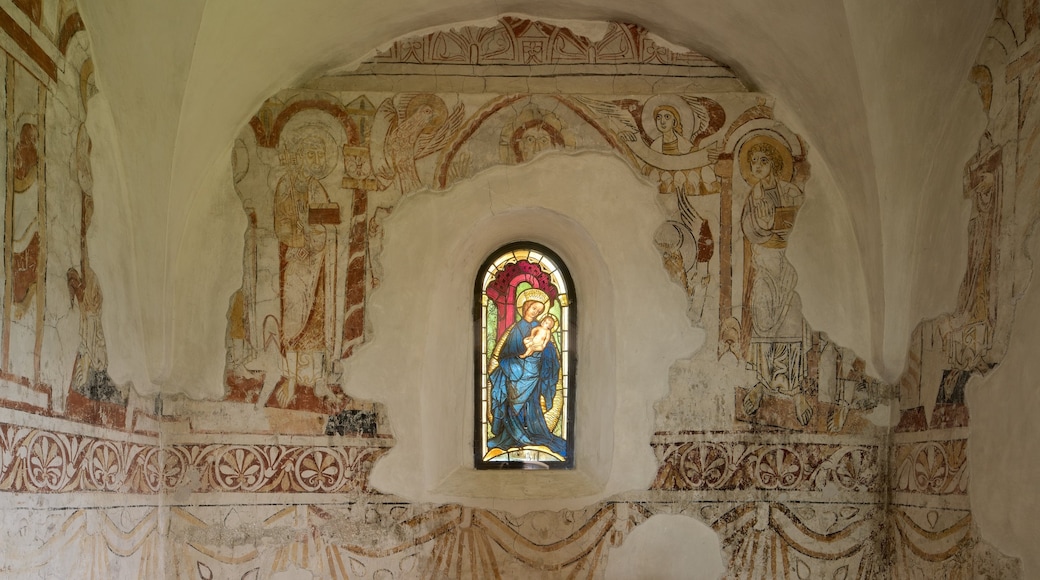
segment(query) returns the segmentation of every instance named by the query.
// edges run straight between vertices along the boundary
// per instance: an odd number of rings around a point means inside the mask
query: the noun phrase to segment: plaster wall
[[[966,217],[961,204],[953,203],[961,189],[957,161],[971,156],[973,143],[984,125],[976,92],[963,75],[946,74],[946,70],[969,70],[992,18],[993,6],[982,1],[959,6],[965,17],[954,22],[935,17],[950,6],[937,2],[900,3],[883,10],[867,2],[847,2],[846,9],[867,120],[865,137],[869,137],[876,174],[884,277],[884,371],[890,380],[903,369],[911,331],[918,320],[951,311],[953,296],[944,290],[957,284],[963,272],[952,257],[962,255],[967,245],[961,234]]]
[[[1035,320],[1040,307],[1037,303],[1037,289],[1034,283],[1026,292],[1019,304],[1021,315],[1016,322],[1007,356],[1003,364],[988,377],[974,381],[967,397],[972,410],[974,428],[969,449],[969,460],[975,464],[971,487],[971,497],[980,528],[994,544],[1021,558],[1025,575],[1040,569],[1032,541],[1040,531],[1035,523],[1038,503],[1032,484],[1040,467],[1017,445],[1006,445],[1008,441],[1035,442],[1040,437],[1031,411],[1037,403],[1037,378],[1040,374],[1031,345],[1035,344]],[[1037,255],[1037,236],[1033,235],[1024,248],[1033,256]]]
[[[346,390],[383,401],[394,411],[391,421],[395,437],[401,442],[373,472],[373,486],[420,501],[457,501],[501,509],[527,511],[522,505],[574,507],[627,490],[649,486],[657,464],[646,442],[653,433],[653,401],[665,395],[669,364],[703,345],[703,332],[673,314],[685,310],[683,292],[669,284],[651,240],[661,218],[655,192],[612,156],[585,155],[549,156],[519,168],[499,168],[445,192],[409,199],[387,222],[383,261],[387,275],[372,302],[374,328],[382,329],[370,350],[361,353]],[[579,345],[581,385],[577,412],[579,452],[574,473],[546,475],[559,484],[519,480],[510,472],[476,472],[472,467],[472,393],[457,386],[467,384],[473,367],[471,278],[457,273],[473,271],[494,249],[520,238],[555,247],[571,269],[580,307],[601,315],[581,318]],[[415,478],[415,457],[424,457],[425,478]],[[388,392],[386,384],[402,386]],[[416,286],[416,278],[431,282]],[[404,364],[390,364],[405,356]],[[552,500],[575,498],[562,504]],[[422,348],[402,349],[411,343]]]
[[[169,430],[180,457],[202,471],[203,485],[182,478],[170,486],[179,509],[206,528],[233,509],[243,526],[264,516],[232,507],[239,499],[214,493],[254,490],[299,492],[313,487],[309,480],[225,477],[280,460],[212,453],[214,476],[192,449],[216,435],[289,435],[289,446],[314,439],[305,414],[377,412],[375,429],[348,443],[348,454],[367,452],[375,467],[350,466],[349,490],[362,493],[348,511],[297,507],[294,526],[317,526],[328,550],[358,552],[328,528],[359,524],[357,510],[366,510],[365,523],[388,526],[452,518],[433,546],[417,538],[362,535],[392,547],[393,563],[404,553],[448,576],[488,573],[498,565],[522,575],[537,569],[597,575],[606,545],[620,545],[635,523],[664,514],[694,514],[724,537],[723,557],[734,570],[783,560],[782,551],[754,545],[802,527],[831,533],[820,557],[796,562],[792,572],[851,569],[868,576],[882,567],[884,432],[888,425],[888,390],[862,373],[865,362],[804,324],[789,262],[782,255],[787,239],[748,242],[756,180],[749,171],[752,143],[769,143],[778,157],[772,169],[797,212],[809,173],[807,144],[774,119],[770,99],[746,93],[739,82],[720,66],[675,85],[675,93],[643,96],[581,94],[602,89],[594,62],[554,69],[554,79],[516,84],[508,74],[475,74],[424,61],[427,73],[398,78],[409,50],[466,35],[515,34],[515,46],[538,42],[548,25],[505,19],[491,28],[470,28],[398,42],[359,70],[334,73],[268,99],[232,151],[235,189],[248,216],[242,287],[228,312],[226,400],[214,403],[187,397],[164,397],[164,416],[182,424]],[[501,243],[526,237],[555,248],[571,268],[581,308],[610,315],[581,319],[580,350],[576,470],[535,475],[477,472],[470,467],[472,403],[460,388],[472,366],[472,345],[458,338],[469,334],[470,270]],[[326,385],[293,369],[296,354],[268,350],[268,320],[290,324],[288,305],[306,299],[290,286],[292,240],[279,232],[282,202],[297,175],[303,142],[321,143],[326,133],[344,153],[344,165],[316,163],[306,185],[310,202],[334,208],[350,229],[312,226],[313,246],[347,267],[345,273],[321,268],[336,290],[313,291],[315,312],[345,329]],[[686,150],[672,157],[658,149],[663,132],[651,118],[665,102],[681,117]],[[181,574],[196,562],[228,569],[229,555],[204,563],[192,547],[190,525],[169,538]],[[503,556],[480,552],[485,533],[470,538],[472,525],[489,531],[502,525],[521,538]],[[408,141],[418,101],[444,110],[426,140]],[[739,328],[756,320],[748,301],[788,322],[785,338]],[[534,159],[519,141],[533,122],[559,136]],[[438,557],[443,540],[480,555],[468,564]],[[832,196],[818,214],[849,224],[847,205]],[[597,51],[607,51],[619,33],[643,35],[639,28],[610,25]],[[405,500],[399,515],[367,493],[376,490]],[[286,562],[257,551],[258,570],[285,571]],[[547,545],[568,533],[566,545],[590,546],[579,558]],[[767,306],[769,276],[776,276],[778,306]],[[278,445],[278,454],[312,456],[316,452]],[[812,364],[810,350],[845,361]],[[389,452],[365,437],[393,437]],[[840,272],[856,278],[858,263],[846,262]],[[779,435],[757,432],[765,426],[798,433]],[[718,549],[709,543],[692,552],[706,557]],[[217,501],[228,508],[200,510],[202,501]],[[349,322],[359,312],[366,318],[363,330]],[[444,150],[426,159],[427,141]],[[418,502],[453,502],[427,511]],[[548,93],[508,95],[519,87]],[[709,85],[727,91],[697,97]],[[857,380],[864,386],[860,395],[846,388]],[[413,94],[434,85],[447,92]],[[526,541],[544,554],[528,557]],[[346,467],[333,458],[330,475]],[[247,344],[262,325],[263,340]],[[320,487],[345,485],[334,477]],[[646,532],[661,542],[668,532]],[[218,540],[210,551],[232,548]],[[638,81],[613,90],[642,88]]]
[[[343,38],[329,11],[320,28],[294,24],[312,14],[271,4],[247,20],[244,5],[198,3],[174,14],[116,5],[84,7],[99,59],[110,63],[94,96],[85,34],[69,3],[46,3],[43,19],[29,2],[9,10],[60,68],[39,94],[48,94],[39,177],[47,184],[47,266],[36,302],[40,341],[16,337],[0,388],[0,518],[6,522],[0,573],[13,577],[86,574],[101,578],[483,577],[686,575],[692,565],[707,577],[775,572],[790,577],[1028,577],[1034,570],[1027,539],[1036,534],[1028,484],[1035,470],[1028,456],[1007,450],[1006,439],[1036,440],[1028,415],[1030,320],[1037,310],[1031,278],[1037,191],[1032,100],[1037,14],[1012,2],[1000,6],[978,60],[990,76],[975,77],[987,132],[962,75],[988,6],[948,27],[907,6],[897,22],[854,3],[828,4],[807,18],[774,9],[715,11],[681,31],[684,10],[667,6],[643,19],[674,41],[702,32],[689,46],[715,46],[782,102],[776,107],[725,77],[726,91],[663,80],[576,81],[563,72],[509,88],[485,74],[454,81],[428,74],[350,93],[335,74],[277,94],[279,89],[371,48],[374,33]],[[404,157],[391,158],[392,177],[349,173],[349,158],[388,152],[402,132],[364,133],[313,110],[284,125],[286,133],[320,124],[346,149],[319,181],[345,217],[340,227],[333,303],[342,359],[328,368],[332,396],[322,395],[311,377],[292,388],[266,319],[241,314],[250,305],[277,318],[283,268],[270,220],[293,141],[280,149],[273,121],[301,101],[362,118],[373,110],[348,107],[359,94],[396,109],[403,127],[412,90],[470,114],[498,95],[522,91],[531,104],[561,96],[583,122],[555,111],[576,137],[532,161],[499,157],[495,131],[525,117],[523,107],[472,121],[474,139],[454,142],[480,166],[414,160],[419,187],[406,186]],[[471,273],[493,248],[520,237],[556,247],[573,272],[584,314],[580,345],[583,394],[578,400],[578,470],[519,479],[471,471]],[[766,255],[742,223],[757,190],[739,163],[748,152],[736,138],[696,173],[704,190],[676,186],[667,160],[623,144],[622,132],[653,99],[670,92],[693,109],[711,99],[727,113],[724,127],[776,131],[791,154],[787,195],[806,194],[784,263],[797,269],[806,365],[798,390],[769,380],[777,365],[727,341],[725,295],[738,320],[759,303]],[[711,228],[716,253],[706,260],[683,254],[681,278],[658,236],[662,223],[683,223],[684,201]],[[85,278],[88,253],[107,301],[100,312],[78,298],[70,267]],[[164,23],[168,62],[120,51]],[[385,38],[457,14],[451,6],[414,10]],[[86,355],[111,352],[109,378],[77,383]],[[27,48],[4,45],[8,65],[46,76]],[[231,59],[245,79],[216,100],[207,97]],[[893,71],[894,56],[924,40],[948,42]],[[311,35],[281,47],[258,39],[306,28]],[[898,129],[944,144],[935,151],[890,136]],[[395,7],[379,4],[350,19],[357,27]],[[832,78],[843,99],[802,75],[809,70]],[[7,175],[14,174],[20,144],[8,130]],[[872,53],[870,37],[883,29],[891,52]],[[96,197],[94,228],[80,218],[87,197]],[[28,327],[6,299],[3,323]],[[611,25],[577,25],[578,34],[609,34]],[[28,190],[11,181],[4,194],[20,200]],[[776,351],[784,336],[753,335]],[[648,546],[683,556],[664,562]],[[98,316],[109,333],[98,351]],[[137,106],[164,90],[159,107]],[[76,141],[81,122],[94,147]],[[690,292],[702,269],[714,277]],[[628,114],[606,106],[627,99]],[[360,285],[350,267],[365,262]],[[8,210],[5,231],[21,218]],[[727,268],[736,288],[722,289]],[[363,325],[346,324],[360,310]]]

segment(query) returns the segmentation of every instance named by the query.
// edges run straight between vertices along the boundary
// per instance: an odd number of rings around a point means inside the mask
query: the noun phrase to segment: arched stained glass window
[[[477,468],[573,468],[574,432],[574,356],[576,315],[573,285],[563,264],[553,252],[539,245],[525,242],[505,246],[493,254],[483,265],[476,279],[476,338],[477,366],[476,371],[475,464]]]

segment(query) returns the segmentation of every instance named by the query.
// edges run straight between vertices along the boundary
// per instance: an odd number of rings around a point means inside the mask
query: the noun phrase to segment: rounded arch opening
[[[653,433],[653,402],[667,394],[669,364],[703,342],[703,333],[688,323],[684,293],[670,281],[651,237],[663,218],[649,188],[612,155],[547,156],[525,166],[494,168],[441,194],[420,194],[406,199],[385,222],[384,277],[370,304],[378,337],[355,357],[346,387],[360,396],[373,396],[386,404],[396,446],[374,466],[371,483],[378,490],[418,500],[449,501],[521,511],[581,506],[616,493],[646,487],[653,478],[657,462],[648,443]],[[575,469],[549,472],[480,472],[473,468],[474,431],[472,313],[473,273],[494,250],[515,239],[528,239],[555,250],[569,267],[575,288],[581,288],[582,328],[575,349],[579,362],[582,394],[575,403],[576,442]],[[624,204],[626,212],[611,210]]]

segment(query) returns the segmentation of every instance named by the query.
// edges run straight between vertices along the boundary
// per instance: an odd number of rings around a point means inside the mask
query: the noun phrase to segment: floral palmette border
[[[387,449],[379,447],[342,446],[227,445],[175,445],[164,449],[164,482],[168,490],[179,490],[187,486],[189,491],[202,493],[211,492],[292,492],[319,493],[368,492],[368,475],[373,464]],[[198,477],[190,476],[194,472]]]
[[[967,448],[967,439],[938,440],[896,445],[893,450],[893,478],[891,484],[893,491],[921,493],[933,495],[966,495],[968,490],[969,476]]]
[[[780,444],[759,444],[743,442],[687,442],[658,443],[652,444],[659,461],[659,470],[651,489],[673,491],[700,490],[781,490],[819,491],[832,482],[844,490],[858,492],[878,492],[881,485],[878,447],[870,446],[808,443]]]
[[[111,440],[88,436],[0,424],[0,491],[44,493],[95,492],[153,494],[164,491],[217,492],[288,492],[317,493],[368,492],[368,475],[375,460],[386,451],[384,447],[259,445],[224,444],[164,446]]]
[[[0,491],[52,493],[91,491],[121,493],[157,494],[162,488],[162,470],[159,446],[118,441],[11,425],[0,425]]]

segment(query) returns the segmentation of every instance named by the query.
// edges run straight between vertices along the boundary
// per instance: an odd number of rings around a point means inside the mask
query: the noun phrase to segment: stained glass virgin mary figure
[[[478,321],[477,335],[478,349],[475,460],[477,468],[569,468],[573,466],[573,354],[575,310],[570,279],[559,258],[546,248],[530,243],[502,247],[484,264],[477,281]]]

